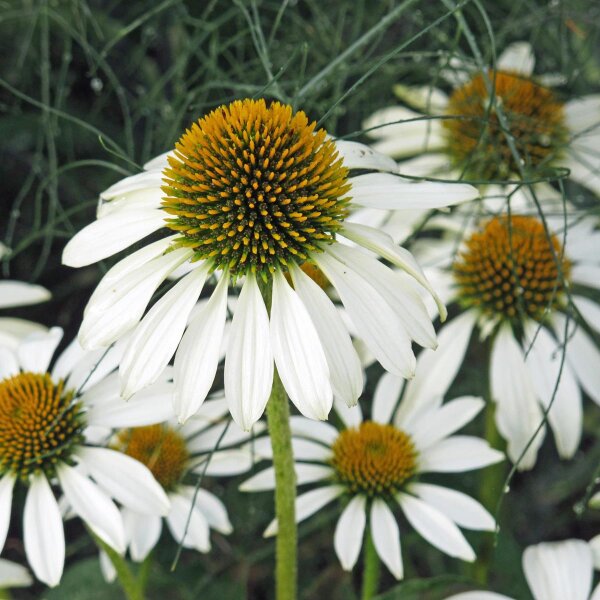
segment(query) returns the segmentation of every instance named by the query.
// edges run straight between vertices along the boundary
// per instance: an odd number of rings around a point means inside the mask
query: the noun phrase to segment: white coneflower
[[[402,579],[401,536],[393,510],[398,505],[410,524],[430,543],[447,554],[468,561],[475,560],[475,554],[458,527],[490,531],[494,529],[494,519],[477,501],[458,491],[427,482],[427,474],[464,472],[496,463],[505,457],[476,436],[452,435],[473,419],[485,405],[482,399],[471,397],[458,398],[442,405],[442,398],[454,374],[432,380],[427,375],[427,359],[419,359],[418,374],[408,385],[401,402],[395,410],[403,381],[392,374],[385,374],[378,384],[374,396],[371,419],[363,420],[359,406],[348,408],[337,402],[336,408],[343,425],[340,430],[328,423],[314,423],[302,417],[291,417],[297,485],[317,484],[312,490],[299,495],[296,502],[296,518],[299,523],[336,499],[343,499],[345,506],[337,523],[334,538],[334,547],[343,568],[350,571],[357,562],[368,520],[370,534],[379,557],[397,579]],[[241,485],[240,490],[256,492],[275,488],[274,471],[272,467],[257,474]],[[268,438],[259,438],[255,443],[256,454],[268,458],[271,454]],[[278,528],[274,520],[264,534],[273,536]]]
[[[508,443],[508,456],[516,462],[543,421],[543,410],[553,402],[547,417],[561,458],[571,458],[578,448],[582,430],[582,390],[600,405],[600,352],[583,324],[598,332],[600,324],[600,307],[589,291],[600,286],[600,231],[596,230],[593,219],[584,219],[569,225],[566,231],[562,219],[547,218],[549,236],[539,218],[524,215],[500,216],[473,220],[467,223],[460,219],[445,219],[446,235],[430,244],[414,247],[423,262],[428,263],[427,253],[436,267],[426,268],[427,275],[438,287],[445,300],[462,308],[459,315],[444,325],[439,332],[440,345],[449,344],[453,349],[452,354],[441,353],[442,361],[431,354],[431,373],[445,372],[452,363],[455,372],[463,361],[473,330],[478,327],[481,338],[491,338],[490,379],[492,399],[497,403],[495,417],[498,430]],[[519,463],[521,469],[533,468],[545,431],[543,427]]]
[[[120,370],[125,398],[154,381],[175,354],[176,412],[182,422],[196,412],[211,388],[219,359],[229,285],[242,286],[232,321],[225,359],[225,393],[233,419],[246,431],[262,415],[271,390],[275,363],[289,398],[309,418],[326,419],[335,396],[352,406],[362,391],[362,370],[347,330],[328,297],[304,271],[318,268],[336,289],[357,331],[386,370],[407,377],[413,376],[415,360],[411,347],[412,340],[426,347],[435,347],[435,333],[422,302],[412,286],[400,282],[398,274],[377,260],[377,254],[411,275],[413,282],[434,293],[410,254],[378,230],[345,222],[348,212],[358,206],[398,209],[447,206],[478,196],[472,186],[406,182],[395,174],[395,162],[358,143],[333,141],[301,112],[274,101],[268,105],[263,99],[236,101],[213,111],[186,130],[173,152],[150,161],[144,173],[127,178],[103,193],[97,220],[77,234],[66,246],[62,261],[71,266],[85,266],[112,255],[160,230],[160,237],[120,261],[104,277],[88,303],[80,333],[81,344],[90,349],[107,345],[133,330]],[[166,278],[184,264],[186,274],[143,316],[154,292]],[[188,324],[188,318],[210,274],[216,273],[219,280],[206,305]],[[263,296],[271,298],[270,314]],[[356,245],[340,244],[342,237]]]
[[[171,392],[162,381],[125,403],[118,395],[116,376],[106,375],[118,365],[119,349],[110,350],[101,362],[103,352],[83,352],[75,342],[59,357],[51,372],[49,365],[63,332],[58,328],[52,328],[48,333],[33,333],[23,340],[15,352],[0,347],[0,548],[4,546],[8,531],[14,485],[27,487],[23,521],[25,553],[36,577],[51,586],[59,584],[64,566],[65,542],[61,513],[52,488],[60,489],[72,511],[84,521],[95,535],[118,552],[125,551],[125,534],[120,513],[112,498],[127,507],[146,514],[165,514],[169,509],[169,499],[146,467],[132,458],[100,445],[96,441],[106,428],[143,424],[164,420]]]

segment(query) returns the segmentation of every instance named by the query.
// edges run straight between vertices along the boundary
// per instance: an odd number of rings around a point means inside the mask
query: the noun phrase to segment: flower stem
[[[137,579],[130,569],[125,558],[96,536],[92,534],[95,541],[99,548],[104,551],[109,558],[115,569],[119,583],[127,600],[144,600],[143,587],[139,584]]]
[[[297,528],[295,518],[296,481],[291,440],[290,418],[288,400],[282,383],[275,368],[272,391],[267,406],[267,416],[269,433],[272,445],[276,487],[275,492],[275,509],[278,526],[276,543],[276,600],[295,600],[297,591]]]
[[[367,533],[364,549],[363,579],[362,582],[362,600],[369,600],[374,597],[377,593],[379,585],[380,571],[380,560],[375,548],[370,532]]]

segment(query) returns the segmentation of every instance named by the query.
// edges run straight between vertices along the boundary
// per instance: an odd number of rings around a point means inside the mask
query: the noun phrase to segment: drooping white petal
[[[374,150],[370,147],[364,144],[356,142],[343,140],[335,140],[335,144],[340,157],[342,157],[344,166],[349,169],[370,169],[390,172],[395,173],[398,167],[396,162],[388,156]]]
[[[352,406],[356,404],[363,388],[363,375],[360,360],[351,340],[350,336],[337,310],[325,292],[309,277],[302,272],[300,268],[293,264],[291,270],[294,286],[316,329],[326,357],[331,379],[331,385],[334,395],[345,401],[348,406]]]
[[[51,587],[58,585],[62,576],[65,554],[65,540],[61,514],[58,505],[48,482],[43,474],[32,476],[25,503],[23,520],[24,534],[24,545],[28,561],[36,577]]]
[[[416,108],[429,114],[442,114],[446,112],[449,98],[446,93],[439,89],[429,85],[421,86],[407,86],[400,84],[393,85],[393,92],[399,99]]]
[[[349,572],[354,566],[359,556],[363,538],[366,521],[366,498],[363,496],[354,496],[345,508],[337,522],[334,535],[334,547],[343,569]]]
[[[58,327],[53,327],[47,332],[37,332],[30,335],[19,345],[17,353],[19,362],[22,370],[37,373],[46,373],[49,369],[49,365],[55,350],[62,338],[63,334],[62,328]]]
[[[296,415],[290,416],[290,425],[293,436],[298,436],[307,438],[325,444],[323,445],[331,446],[339,434],[338,430],[331,424],[324,422],[319,422]]]
[[[86,469],[95,480],[109,495],[128,508],[142,514],[151,514],[166,515],[170,509],[168,499],[161,485],[156,481],[148,468],[140,462],[125,454],[107,448],[93,447],[82,447],[77,452],[78,457],[82,460]]]
[[[473,436],[453,436],[439,442],[428,448],[419,455],[418,462],[419,472],[462,472],[481,468],[504,460],[504,454],[490,447],[486,441]]]
[[[220,448],[224,448],[248,441],[251,437],[259,434],[267,427],[264,422],[255,423],[251,433],[243,430],[234,423],[221,422],[204,431],[199,435],[191,436],[187,438],[187,448],[193,454],[205,452],[209,452],[216,448],[218,443]]]
[[[359,334],[385,369],[398,375],[409,378],[413,376],[415,360],[411,347],[410,339],[399,318],[387,301],[371,283],[360,276],[347,264],[343,264],[331,255],[328,248],[323,253],[312,257],[337,290]]]
[[[349,408],[346,403],[338,400],[334,400],[334,408],[346,428],[354,428],[359,427],[363,420],[362,411],[359,404]]]
[[[103,491],[89,479],[80,473],[74,468],[62,463],[57,467],[57,474],[65,495],[74,512],[83,519],[96,535],[119,553],[123,553],[126,547],[125,536],[121,514],[115,505]]]
[[[209,301],[195,316],[184,334],[176,354],[174,364],[175,369],[174,378],[175,384],[174,410],[180,422],[184,422],[195,413],[203,403],[211,388],[219,362],[221,346],[226,318],[227,304],[227,290],[228,276],[226,272],[221,278]]]
[[[542,414],[524,358],[523,351],[514,337],[510,325],[503,325],[499,330],[492,346],[490,373],[492,398],[497,403],[495,415],[498,430],[508,443],[507,453],[513,462],[517,461],[542,421]],[[519,465],[519,469],[531,469],[535,463],[538,450],[544,438],[545,428],[542,428],[530,445]]]
[[[13,491],[16,478],[9,472],[0,479],[0,553],[4,547],[9,527],[12,503]]]
[[[9,280],[0,281],[0,309],[35,304],[49,300],[52,294],[45,288],[41,286],[25,282]]]
[[[242,429],[248,431],[263,413],[271,390],[273,377],[273,357],[269,329],[269,320],[266,308],[254,275],[249,275],[243,285],[232,321],[226,357],[224,374],[226,399],[233,418]]]
[[[529,78],[533,73],[535,65],[535,57],[533,49],[529,42],[522,41],[511,44],[505,48],[499,57],[496,64],[497,70],[514,72]]]
[[[400,397],[405,381],[404,379],[390,373],[384,373],[380,378],[374,391],[371,416],[372,420],[381,424],[389,424]]]
[[[196,489],[192,486],[182,486],[179,490],[180,494],[184,495],[192,501],[195,497],[195,506],[204,516],[209,526],[222,534],[227,535],[233,531],[233,527],[230,521],[224,504],[213,494],[201,488]]]
[[[481,398],[466,396],[454,400],[445,404],[436,411],[428,414],[423,418],[416,421],[411,429],[411,437],[417,449],[421,452],[450,435],[468,423],[483,409],[485,402]]]
[[[139,324],[131,337],[119,368],[122,384],[121,395],[127,399],[136,392],[155,382],[172,357],[181,339],[190,313],[205,283],[209,265],[204,263],[183,278],[157,302]]]
[[[153,515],[143,514],[124,508],[121,510],[126,536],[129,543],[129,552],[132,559],[137,562],[143,561],[159,540],[162,527],[162,518],[158,515]]]
[[[33,584],[33,580],[28,570],[21,565],[4,559],[0,559],[0,581],[3,588],[7,589],[17,587],[27,587]]]
[[[149,260],[133,270],[122,273],[118,279],[111,279],[105,284],[103,279],[88,302],[78,337],[82,346],[87,349],[97,348],[109,345],[134,327],[140,320],[153,294],[168,274],[180,264],[192,256],[192,251],[181,248]]]
[[[572,539],[556,543],[544,543],[528,547],[523,554],[523,569],[530,588],[536,600],[587,600],[591,592],[593,572],[592,552],[588,544],[584,541]]]
[[[207,468],[205,469],[204,463],[195,470],[196,473],[203,472],[208,476],[214,476],[218,477],[236,475],[247,472],[252,468],[255,457],[249,448],[244,448],[218,452],[213,455]]]
[[[433,209],[453,206],[479,197],[479,191],[472,186],[464,183],[409,182],[396,175],[384,173],[374,173],[356,176],[350,179],[352,186],[351,192],[353,204],[366,207],[393,210],[418,209]]]
[[[302,414],[313,419],[325,420],[331,409],[333,401],[329,370],[323,347],[316,329],[304,304],[298,295],[287,282],[283,274],[278,271],[273,276],[272,302],[270,320],[271,341],[275,363],[281,380],[290,399]]]
[[[334,485],[315,489],[298,496],[296,499],[296,522],[299,523],[307,518],[341,495],[345,489],[343,486]],[[276,518],[269,525],[263,534],[264,537],[270,537],[277,534],[278,529]]]
[[[175,539],[185,547],[190,548],[194,548],[200,552],[207,553],[210,549],[210,540],[209,536],[210,532],[207,520],[199,510],[192,506],[191,499],[185,495],[178,493],[171,493],[170,498],[172,508],[167,518],[167,523]]]
[[[399,494],[397,499],[407,519],[423,538],[443,552],[451,556],[470,562],[476,559],[475,553],[456,525],[439,511],[421,500],[406,494]]]
[[[370,518],[371,533],[374,545],[378,555],[396,579],[400,580],[404,577],[400,540],[400,532],[395,517],[385,501],[376,497],[372,504]]]
[[[526,343],[529,351],[526,363],[536,392],[543,406],[547,408],[552,403],[548,416],[548,420],[553,431],[559,453],[562,458],[571,458],[577,449],[581,438],[583,417],[581,393],[568,362],[565,360],[561,370],[562,350],[546,329],[533,322],[527,322],[525,329]]]
[[[162,211],[153,209],[132,209],[115,212],[93,222],[80,231],[68,242],[63,251],[62,260],[63,264],[73,267],[80,267],[92,264],[117,253],[161,228],[165,226],[165,215]]]
[[[311,440],[301,438],[293,437],[292,442],[293,455],[296,460],[324,462],[331,458],[332,453],[330,448]],[[273,455],[270,440],[267,436],[256,440],[252,443],[252,447],[257,457],[265,459],[272,459]]]
[[[296,475],[296,485],[298,486],[334,477],[334,470],[328,466],[305,463],[294,463],[294,467]],[[250,492],[255,492],[275,489],[275,474],[274,467],[269,467],[261,471],[244,482],[239,487],[239,491]]]
[[[495,522],[493,517],[481,504],[469,496],[455,490],[436,485],[421,483],[415,483],[410,486],[410,491],[421,498],[425,502],[439,511],[458,525],[465,528],[474,530],[493,531],[495,527]]]

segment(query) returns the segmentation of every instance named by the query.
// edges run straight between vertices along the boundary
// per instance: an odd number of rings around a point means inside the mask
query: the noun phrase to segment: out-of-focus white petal
[[[13,491],[16,478],[14,475],[9,472],[0,479],[0,553],[4,547],[9,527],[12,503]]]
[[[533,49],[529,42],[522,41],[515,42],[506,47],[498,58],[496,66],[498,70],[512,72],[529,78],[533,73],[535,65],[535,57]]]
[[[400,532],[395,517],[386,502],[381,499],[377,498],[372,502],[370,518],[371,532],[374,545],[378,555],[396,579],[400,580],[404,577],[400,540]]]
[[[334,547],[343,569],[349,572],[354,566],[359,556],[363,538],[366,521],[366,499],[362,496],[354,496],[345,508],[338,520],[334,535]]]
[[[30,334],[19,346],[17,352],[20,366],[23,371],[38,373],[46,373],[49,369],[50,362],[55,351],[63,336],[63,330],[59,327],[53,327],[47,332],[38,332]]]
[[[35,304],[49,300],[52,294],[45,288],[41,286],[25,282],[9,280],[0,281],[0,309]]]

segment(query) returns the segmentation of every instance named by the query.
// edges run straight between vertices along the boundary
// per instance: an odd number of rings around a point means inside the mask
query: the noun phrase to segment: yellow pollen
[[[490,96],[483,75],[479,74],[461,87],[455,90],[450,98],[447,111],[450,116],[460,116],[466,118],[444,119],[443,124],[446,136],[448,152],[457,167],[466,169],[467,173],[474,177],[485,179],[503,178],[519,171],[494,105],[490,106]],[[568,139],[568,132],[562,103],[558,101],[552,91],[516,74],[501,72],[489,72],[488,76],[491,84],[495,84],[495,103],[500,106],[524,169],[547,165],[559,156]]]
[[[461,252],[453,266],[454,277],[457,284],[461,301],[465,307],[476,307],[488,314],[514,319],[524,315],[541,321],[545,310],[557,307],[562,300],[564,289],[557,264],[560,260],[563,278],[568,281],[570,262],[562,256],[562,247],[556,235],[551,235],[549,241],[542,223],[534,217],[513,216],[510,221],[505,217],[491,219],[481,231],[474,233],[466,242],[466,249]]]
[[[338,480],[353,493],[364,493],[371,497],[396,494],[407,480],[415,474],[417,452],[409,435],[391,425],[384,425],[370,421],[365,421],[356,429],[349,429],[342,431],[332,446],[333,454],[332,465],[336,472]]]
[[[180,483],[185,473],[189,458],[189,453],[184,439],[175,429],[161,424],[123,430],[117,434],[117,440],[114,445],[116,449],[134,458],[148,467],[156,479],[166,491],[171,491]]]
[[[80,404],[73,402],[73,392],[64,390],[63,381],[55,384],[49,374],[24,372],[0,381],[0,477],[9,472],[26,481],[31,473],[42,471],[49,477],[54,477],[58,461],[68,462],[74,447],[83,440],[82,432],[85,425],[82,415]]]
[[[173,244],[194,249],[195,260],[210,258],[216,268],[228,268],[233,276],[254,272],[265,278],[279,268],[285,271],[290,260],[302,263],[323,244],[332,242],[346,215],[350,186],[346,169],[333,141],[326,139],[326,130],[316,130],[316,122],[310,122],[303,111],[293,112],[291,107],[280,103],[246,99],[216,109],[190,127],[177,143],[174,157],[169,158],[169,166],[164,171],[164,194],[162,209],[173,217],[166,219],[166,226],[182,234]],[[247,246],[252,239],[249,253]]]

